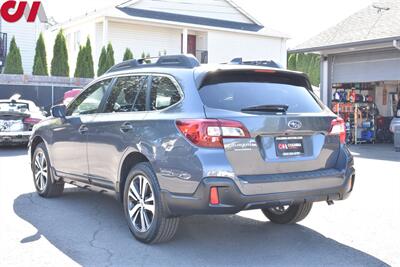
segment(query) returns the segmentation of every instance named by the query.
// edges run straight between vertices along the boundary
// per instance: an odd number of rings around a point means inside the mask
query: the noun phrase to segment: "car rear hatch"
[[[10,103],[0,103],[0,132],[16,132],[28,130],[29,126],[23,121],[30,117],[29,111],[26,106],[26,104]]]
[[[301,74],[267,69],[246,69],[244,70],[223,70],[210,73],[205,77],[200,87],[199,92],[205,106],[205,114],[208,119],[214,119],[240,122],[248,133],[250,138],[238,138],[228,137],[223,139],[225,153],[237,176],[248,182],[256,182],[261,179],[263,175],[270,175],[269,179],[285,179],[282,174],[298,173],[305,177],[316,174],[315,171],[334,172],[340,149],[340,136],[331,134],[336,119],[336,115],[327,110],[324,106],[312,92],[307,78]]]

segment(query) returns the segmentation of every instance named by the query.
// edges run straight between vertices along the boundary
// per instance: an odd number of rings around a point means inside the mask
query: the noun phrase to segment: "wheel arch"
[[[44,143],[46,146],[47,148],[47,145],[44,139],[40,136],[35,136],[32,141],[30,145],[30,158],[32,158],[35,150],[37,146],[41,143]]]
[[[128,174],[133,166],[143,162],[147,162],[150,163],[150,162],[146,156],[140,152],[136,151],[132,151],[127,153],[122,161],[119,169],[118,180],[118,185],[116,189],[118,190],[117,196],[122,202],[125,183]]]

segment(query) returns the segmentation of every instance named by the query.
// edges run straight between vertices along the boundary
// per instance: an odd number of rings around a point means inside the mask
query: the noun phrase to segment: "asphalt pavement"
[[[183,218],[175,239],[168,243],[157,245],[145,245],[138,242],[132,237],[126,224],[120,204],[110,196],[68,186],[62,197],[54,199],[43,199],[36,195],[25,148],[0,148],[0,266],[202,266],[400,266],[400,153],[395,153],[390,145],[363,145],[351,148],[355,156],[357,174],[354,192],[347,201],[336,202],[332,207],[323,202],[315,204],[309,216],[300,225],[280,226],[268,222],[259,210],[249,211],[230,216],[195,216]]]

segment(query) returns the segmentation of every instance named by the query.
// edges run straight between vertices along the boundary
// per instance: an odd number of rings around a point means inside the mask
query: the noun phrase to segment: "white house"
[[[25,18],[20,19],[18,22],[12,23],[7,22],[0,17],[0,66],[4,68],[5,57],[9,50],[11,40],[14,36],[16,39],[16,43],[20,50],[23,68],[25,74],[32,74],[32,70],[34,61],[35,50],[36,42],[40,34],[45,28],[45,23],[43,23],[38,19],[32,23],[28,23]]]
[[[47,49],[51,49],[48,54],[52,54],[51,50],[55,37],[59,30],[63,29],[66,36],[71,70],[73,74],[80,45],[84,45],[88,36],[92,43],[93,55],[96,67],[102,47],[111,42],[115,52],[115,60],[118,64],[122,60],[125,49],[129,48],[133,51],[135,58],[139,58],[143,52],[148,53],[152,56],[157,56],[164,53],[171,54],[190,53],[196,56],[203,63],[208,62],[212,63],[227,62],[236,57],[242,57],[247,60],[257,60],[264,59],[273,60],[286,66],[286,43],[288,36],[277,31],[265,27],[246,12],[230,0],[132,0],[122,4],[95,11],[54,26],[48,29],[46,33]]]

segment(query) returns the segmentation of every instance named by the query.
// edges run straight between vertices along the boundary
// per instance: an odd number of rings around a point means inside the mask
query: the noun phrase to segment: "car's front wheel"
[[[32,164],[31,168],[32,168],[34,184],[37,192],[40,196],[47,198],[56,197],[60,196],[63,192],[64,188],[64,182],[60,181],[55,181],[52,176],[51,167],[48,154],[46,147],[42,142],[35,148],[31,163]]]
[[[174,217],[170,218],[165,217],[161,198],[159,185],[155,175],[149,163],[140,163],[132,168],[126,179],[124,193],[124,212],[131,232],[136,239],[144,243],[159,243],[168,241],[173,238],[178,228],[179,218]]]
[[[264,214],[271,222],[279,224],[293,224],[299,222],[304,219],[305,219],[311,210],[313,203],[311,202],[304,202],[306,203],[301,203],[289,205],[284,205],[262,209],[262,211]]]

